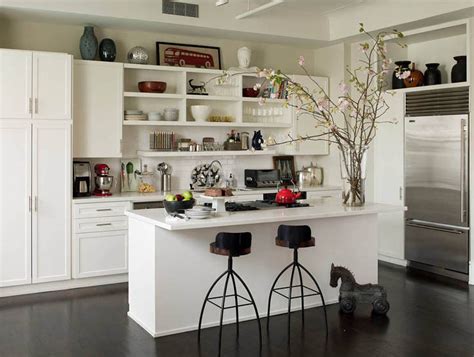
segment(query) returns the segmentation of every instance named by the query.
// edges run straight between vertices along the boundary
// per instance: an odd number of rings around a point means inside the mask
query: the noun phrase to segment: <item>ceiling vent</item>
[[[197,4],[181,2],[169,0],[162,0],[162,13],[165,14],[199,18],[199,5]]]

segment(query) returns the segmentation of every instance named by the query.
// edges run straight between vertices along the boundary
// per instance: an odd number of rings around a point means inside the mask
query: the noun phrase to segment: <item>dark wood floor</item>
[[[474,289],[458,283],[434,281],[418,274],[406,273],[403,269],[382,265],[380,269],[380,281],[387,289],[391,306],[388,317],[371,317],[369,307],[359,307],[353,317],[340,314],[335,304],[328,309],[329,321],[329,337],[327,341],[324,334],[322,313],[320,309],[307,310],[305,329],[301,328],[299,314],[294,314],[290,345],[286,337],[286,319],[281,315],[273,318],[269,335],[264,331],[264,344],[260,355],[255,321],[241,324],[240,342],[236,342],[233,325],[225,326],[222,356],[259,356],[278,357],[295,356],[474,356]],[[197,344],[195,332],[154,339],[127,317],[127,288],[124,284],[112,286],[0,299],[0,356],[155,356],[170,357],[177,356],[217,356],[217,332],[215,328],[204,330],[200,349]]]

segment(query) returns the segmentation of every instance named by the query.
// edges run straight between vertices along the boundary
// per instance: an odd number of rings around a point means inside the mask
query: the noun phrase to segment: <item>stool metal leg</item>
[[[302,321],[303,327],[304,325],[305,320],[304,317],[304,291],[302,275],[302,274],[299,262],[296,265],[298,271],[300,284],[301,302]]]
[[[234,274],[232,273],[230,274],[232,281],[235,297],[235,304],[236,322],[236,327],[237,339],[239,336],[239,315],[238,300],[237,291]]]
[[[313,281],[315,284],[320,294],[323,306],[325,319],[326,331],[326,336],[328,336],[328,324],[326,306],[325,301],[321,290],[319,285],[316,280],[313,276],[303,265],[299,264],[299,265],[308,275]]]
[[[247,292],[250,298],[250,299],[255,311],[258,324],[259,333],[260,349],[262,346],[262,339],[261,324],[257,307],[255,303],[255,301],[249,289],[241,277],[234,271],[232,271],[232,275],[233,273],[241,283]]]
[[[293,266],[291,274],[289,290],[288,307],[288,340],[290,336],[291,318],[291,309],[292,293],[294,277],[295,270],[296,268],[296,264],[293,264]]]
[[[222,333],[223,323],[223,319],[225,308],[225,302],[229,278],[232,274],[232,272],[228,270],[225,282],[223,295],[222,299],[221,310],[220,318],[219,331],[219,356],[221,351]]]
[[[268,301],[267,316],[267,330],[269,329],[270,315],[270,311],[272,295],[275,287],[277,283],[280,278],[289,268],[293,266],[293,263],[292,263],[287,266],[279,273],[274,282],[270,290]]]
[[[214,282],[211,286],[207,293],[203,303],[200,315],[198,329],[198,342],[200,342],[201,330],[202,320],[205,308],[206,305],[209,297],[213,289],[217,284],[228,272],[226,271],[220,275]]]

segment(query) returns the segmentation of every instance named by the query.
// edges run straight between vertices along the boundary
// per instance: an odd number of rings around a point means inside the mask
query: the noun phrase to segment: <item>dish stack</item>
[[[140,121],[149,119],[148,118],[147,115],[140,110],[125,110],[124,113],[124,120],[140,120]]]
[[[150,150],[167,151],[173,151],[176,146],[176,136],[174,132],[160,131],[151,133],[149,137],[150,143]]]
[[[189,209],[185,210],[185,213],[188,218],[193,219],[203,219],[210,218],[212,215],[213,211],[211,208],[203,206],[196,206],[191,209]]]

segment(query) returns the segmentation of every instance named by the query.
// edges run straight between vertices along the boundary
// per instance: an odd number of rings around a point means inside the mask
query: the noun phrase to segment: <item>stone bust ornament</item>
[[[258,68],[256,67],[250,67],[249,68],[251,59],[252,51],[250,48],[244,46],[244,47],[239,48],[237,52],[237,57],[239,65],[239,67],[233,67],[229,68],[229,71],[242,72],[256,72]]]

